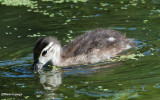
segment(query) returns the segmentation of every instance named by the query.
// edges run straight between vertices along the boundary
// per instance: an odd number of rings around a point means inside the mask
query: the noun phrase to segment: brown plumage
[[[43,61],[46,58],[46,59],[50,58],[41,54],[45,54],[43,53],[47,52],[50,56],[52,52],[53,54],[49,61],[48,59],[47,62],[50,61],[51,61],[53,65],[60,66],[66,66],[80,64],[89,63],[93,63],[101,61],[101,60],[110,59],[110,57],[113,57],[124,50],[131,48],[134,44],[132,43],[132,39],[127,38],[123,35],[118,32],[119,31],[108,29],[95,29],[95,30],[87,32],[84,34],[76,38],[72,41],[63,47],[62,48],[59,42],[56,38],[50,36],[39,39],[36,44],[34,48],[34,60],[36,64],[38,62],[44,65],[46,62],[47,61]],[[49,52],[45,51],[46,49],[51,51],[50,55]],[[42,61],[41,59],[41,58],[45,58]],[[50,50],[50,48],[54,49],[52,50]]]
[[[107,48],[107,49],[116,47],[117,48],[118,48],[124,45],[124,46],[128,44],[133,46],[132,39],[125,38],[124,36],[117,31],[113,30],[99,29],[94,29],[96,30],[87,32],[84,34],[76,38],[72,41],[63,47],[64,52],[65,52],[67,57],[71,57],[76,56],[82,54],[86,54],[90,52],[94,49],[103,49]],[[115,41],[109,42],[108,39],[109,38],[111,37],[114,37],[115,39]],[[122,44],[123,43],[125,44]]]

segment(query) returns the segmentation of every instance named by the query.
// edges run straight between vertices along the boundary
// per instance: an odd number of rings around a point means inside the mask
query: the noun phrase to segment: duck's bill
[[[34,71],[38,72],[42,69],[43,65],[42,63],[38,62],[36,63],[34,63],[31,68],[32,71]]]

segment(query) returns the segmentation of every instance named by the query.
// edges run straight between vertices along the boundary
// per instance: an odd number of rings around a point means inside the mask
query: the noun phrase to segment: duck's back
[[[80,55],[85,54],[85,55],[91,52],[96,49],[99,50],[108,50],[112,48],[120,49],[127,48],[127,46],[131,46],[133,45],[132,40],[132,39],[125,38],[125,36],[124,36],[117,31],[109,29],[96,29],[93,31],[87,32],[84,34],[76,38],[72,41],[63,47],[64,53],[66,57],[74,57]]]

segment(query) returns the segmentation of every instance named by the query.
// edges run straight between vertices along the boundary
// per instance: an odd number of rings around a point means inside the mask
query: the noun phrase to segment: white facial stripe
[[[53,50],[54,48],[53,44],[52,47],[49,48],[49,51]]]
[[[110,37],[109,36],[108,41],[112,42],[116,40],[115,39],[114,37]]]
[[[43,57],[42,55],[43,51],[47,51],[47,53],[49,49],[50,51],[53,47],[53,42],[50,42],[42,51],[40,57],[39,55],[39,59],[38,57],[40,63],[45,64],[52,58],[50,57],[52,54],[51,55],[47,57]]]
[[[45,51],[49,49],[49,47],[50,49],[53,44],[53,42],[51,42],[47,45],[48,46],[44,48],[43,51]]]

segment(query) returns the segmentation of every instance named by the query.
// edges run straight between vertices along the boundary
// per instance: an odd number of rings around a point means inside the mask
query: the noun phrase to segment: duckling
[[[37,41],[34,47],[34,61],[33,65],[31,69],[35,71],[40,71],[45,64],[49,62],[52,64],[50,65],[59,66],[67,66],[83,64],[90,63],[94,63],[109,59],[112,57],[114,57],[118,54],[125,50],[132,48],[134,46],[134,42],[133,44],[132,39],[127,38],[119,32],[115,30],[109,29],[95,29],[95,30],[87,32],[84,34],[80,36],[79,36],[72,41],[68,43],[68,44],[62,47],[60,43],[55,37],[49,36],[41,38]]]

